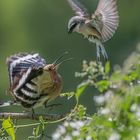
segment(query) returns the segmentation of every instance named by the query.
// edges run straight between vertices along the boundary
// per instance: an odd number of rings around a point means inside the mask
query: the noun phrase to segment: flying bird
[[[26,109],[28,110],[33,109],[37,107],[45,105],[50,101],[55,98],[59,95],[62,89],[62,81],[61,76],[57,73],[57,68],[60,63],[57,64],[57,59],[54,63],[50,64],[47,64],[45,60],[41,57],[40,57],[38,53],[21,53],[10,56],[7,60],[8,70],[9,74],[10,86],[10,90],[13,97],[16,102],[20,104]],[[62,59],[60,57],[58,60]]]
[[[90,14],[86,8],[77,0],[67,0],[69,4],[75,13],[76,15],[71,18],[68,23],[68,31],[69,33],[76,32],[81,34],[91,42],[96,44],[96,47],[97,59],[100,60],[100,54],[102,54],[104,58],[104,59],[108,60],[108,56],[104,47],[103,43],[111,39],[117,29],[117,28],[119,24],[119,19],[116,1],[118,0],[99,0],[99,2],[97,8],[94,13]]]

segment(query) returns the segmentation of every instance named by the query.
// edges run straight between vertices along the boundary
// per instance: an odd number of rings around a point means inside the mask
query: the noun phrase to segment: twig
[[[1,112],[0,115],[0,119],[8,118],[10,115],[11,119],[28,119],[35,120],[39,120],[39,117],[42,116],[44,120],[49,121],[53,121],[61,119],[65,117],[67,115],[62,115],[50,114],[52,115],[46,114],[38,114],[34,113],[36,114],[28,113],[13,113],[5,112]]]

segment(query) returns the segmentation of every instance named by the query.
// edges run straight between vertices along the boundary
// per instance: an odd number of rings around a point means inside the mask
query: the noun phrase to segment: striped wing
[[[8,70],[9,74],[10,84],[10,88],[15,91],[16,91],[23,86],[24,86],[25,83],[31,80],[41,74],[43,70],[42,69],[46,64],[45,60],[40,57],[39,54],[35,53],[35,54],[22,53],[20,54],[16,54],[7,59]]]
[[[105,42],[111,38],[114,34],[117,29],[119,22],[119,18],[117,8],[116,1],[118,0],[99,0],[99,3],[97,9],[93,15],[92,16],[93,22],[94,20],[95,24],[97,24],[98,28],[97,26],[98,29],[101,33],[102,37],[102,41]]]
[[[76,15],[83,16],[87,16],[85,17],[89,16],[89,14],[86,8],[77,0],[67,0],[72,9],[76,14]]]

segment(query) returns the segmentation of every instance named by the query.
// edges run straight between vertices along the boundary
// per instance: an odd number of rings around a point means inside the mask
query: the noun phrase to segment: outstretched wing
[[[45,60],[40,57],[39,54],[35,53],[33,54],[23,53],[19,53],[21,54],[16,54],[8,58],[7,61],[9,76],[10,82],[10,86],[12,90],[16,89],[17,90],[26,83],[26,82],[31,80],[37,76],[42,73],[43,69],[43,68],[46,64]]]
[[[73,10],[73,12],[74,10],[77,15],[86,17],[90,15],[89,14],[86,8],[77,0],[67,0]]]
[[[97,22],[99,30],[101,33],[102,37],[102,41],[104,42],[110,39],[114,34],[118,26],[119,22],[119,18],[118,14],[116,1],[118,0],[100,0],[96,10],[94,14],[93,13],[92,17],[95,22]]]

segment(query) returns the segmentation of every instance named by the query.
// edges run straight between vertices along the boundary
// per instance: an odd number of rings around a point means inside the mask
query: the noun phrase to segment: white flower
[[[106,115],[110,113],[110,112],[109,108],[104,108],[100,109],[99,113],[103,115]]]
[[[130,108],[131,111],[134,112],[136,111],[138,106],[136,105],[138,104],[132,104]]]
[[[140,109],[138,108],[135,113],[137,118],[139,119],[140,117]]]
[[[121,137],[120,136],[118,133],[112,133],[109,138],[108,140],[120,140]]]
[[[77,131],[73,131],[72,133],[72,137],[73,135],[75,137],[80,135],[80,132],[76,130]]]
[[[59,132],[62,136],[65,132],[66,134],[66,130],[65,127],[61,125],[61,126],[58,127]]]
[[[71,136],[67,135],[62,139],[65,140],[72,140]]]
[[[53,140],[58,140],[61,136],[62,135],[58,132],[54,133],[52,136]]]
[[[94,100],[98,105],[102,105],[105,101],[105,97],[102,95],[98,96],[94,96]]]
[[[117,89],[118,87],[118,85],[116,84],[112,84],[110,87],[114,89]]]
[[[130,86],[133,86],[133,82],[130,82]]]
[[[113,96],[113,92],[111,91],[107,91],[105,94],[105,101],[109,101]]]
[[[137,135],[137,140],[140,140],[140,134]]]
[[[77,121],[76,124],[79,128],[83,127],[85,124],[85,122],[83,121]]]
[[[91,136],[87,136],[86,139],[87,140],[92,140]]]
[[[66,120],[64,123],[65,128],[66,127],[70,126],[69,125],[69,124]]]
[[[71,127],[78,130],[79,129],[85,125],[85,122],[83,121],[76,121],[74,122],[70,122],[69,126],[70,124],[70,128]]]
[[[70,122],[69,126],[70,124],[70,127],[74,128],[77,128],[77,124],[74,122]]]
[[[108,119],[111,123],[113,120],[110,116]]]

